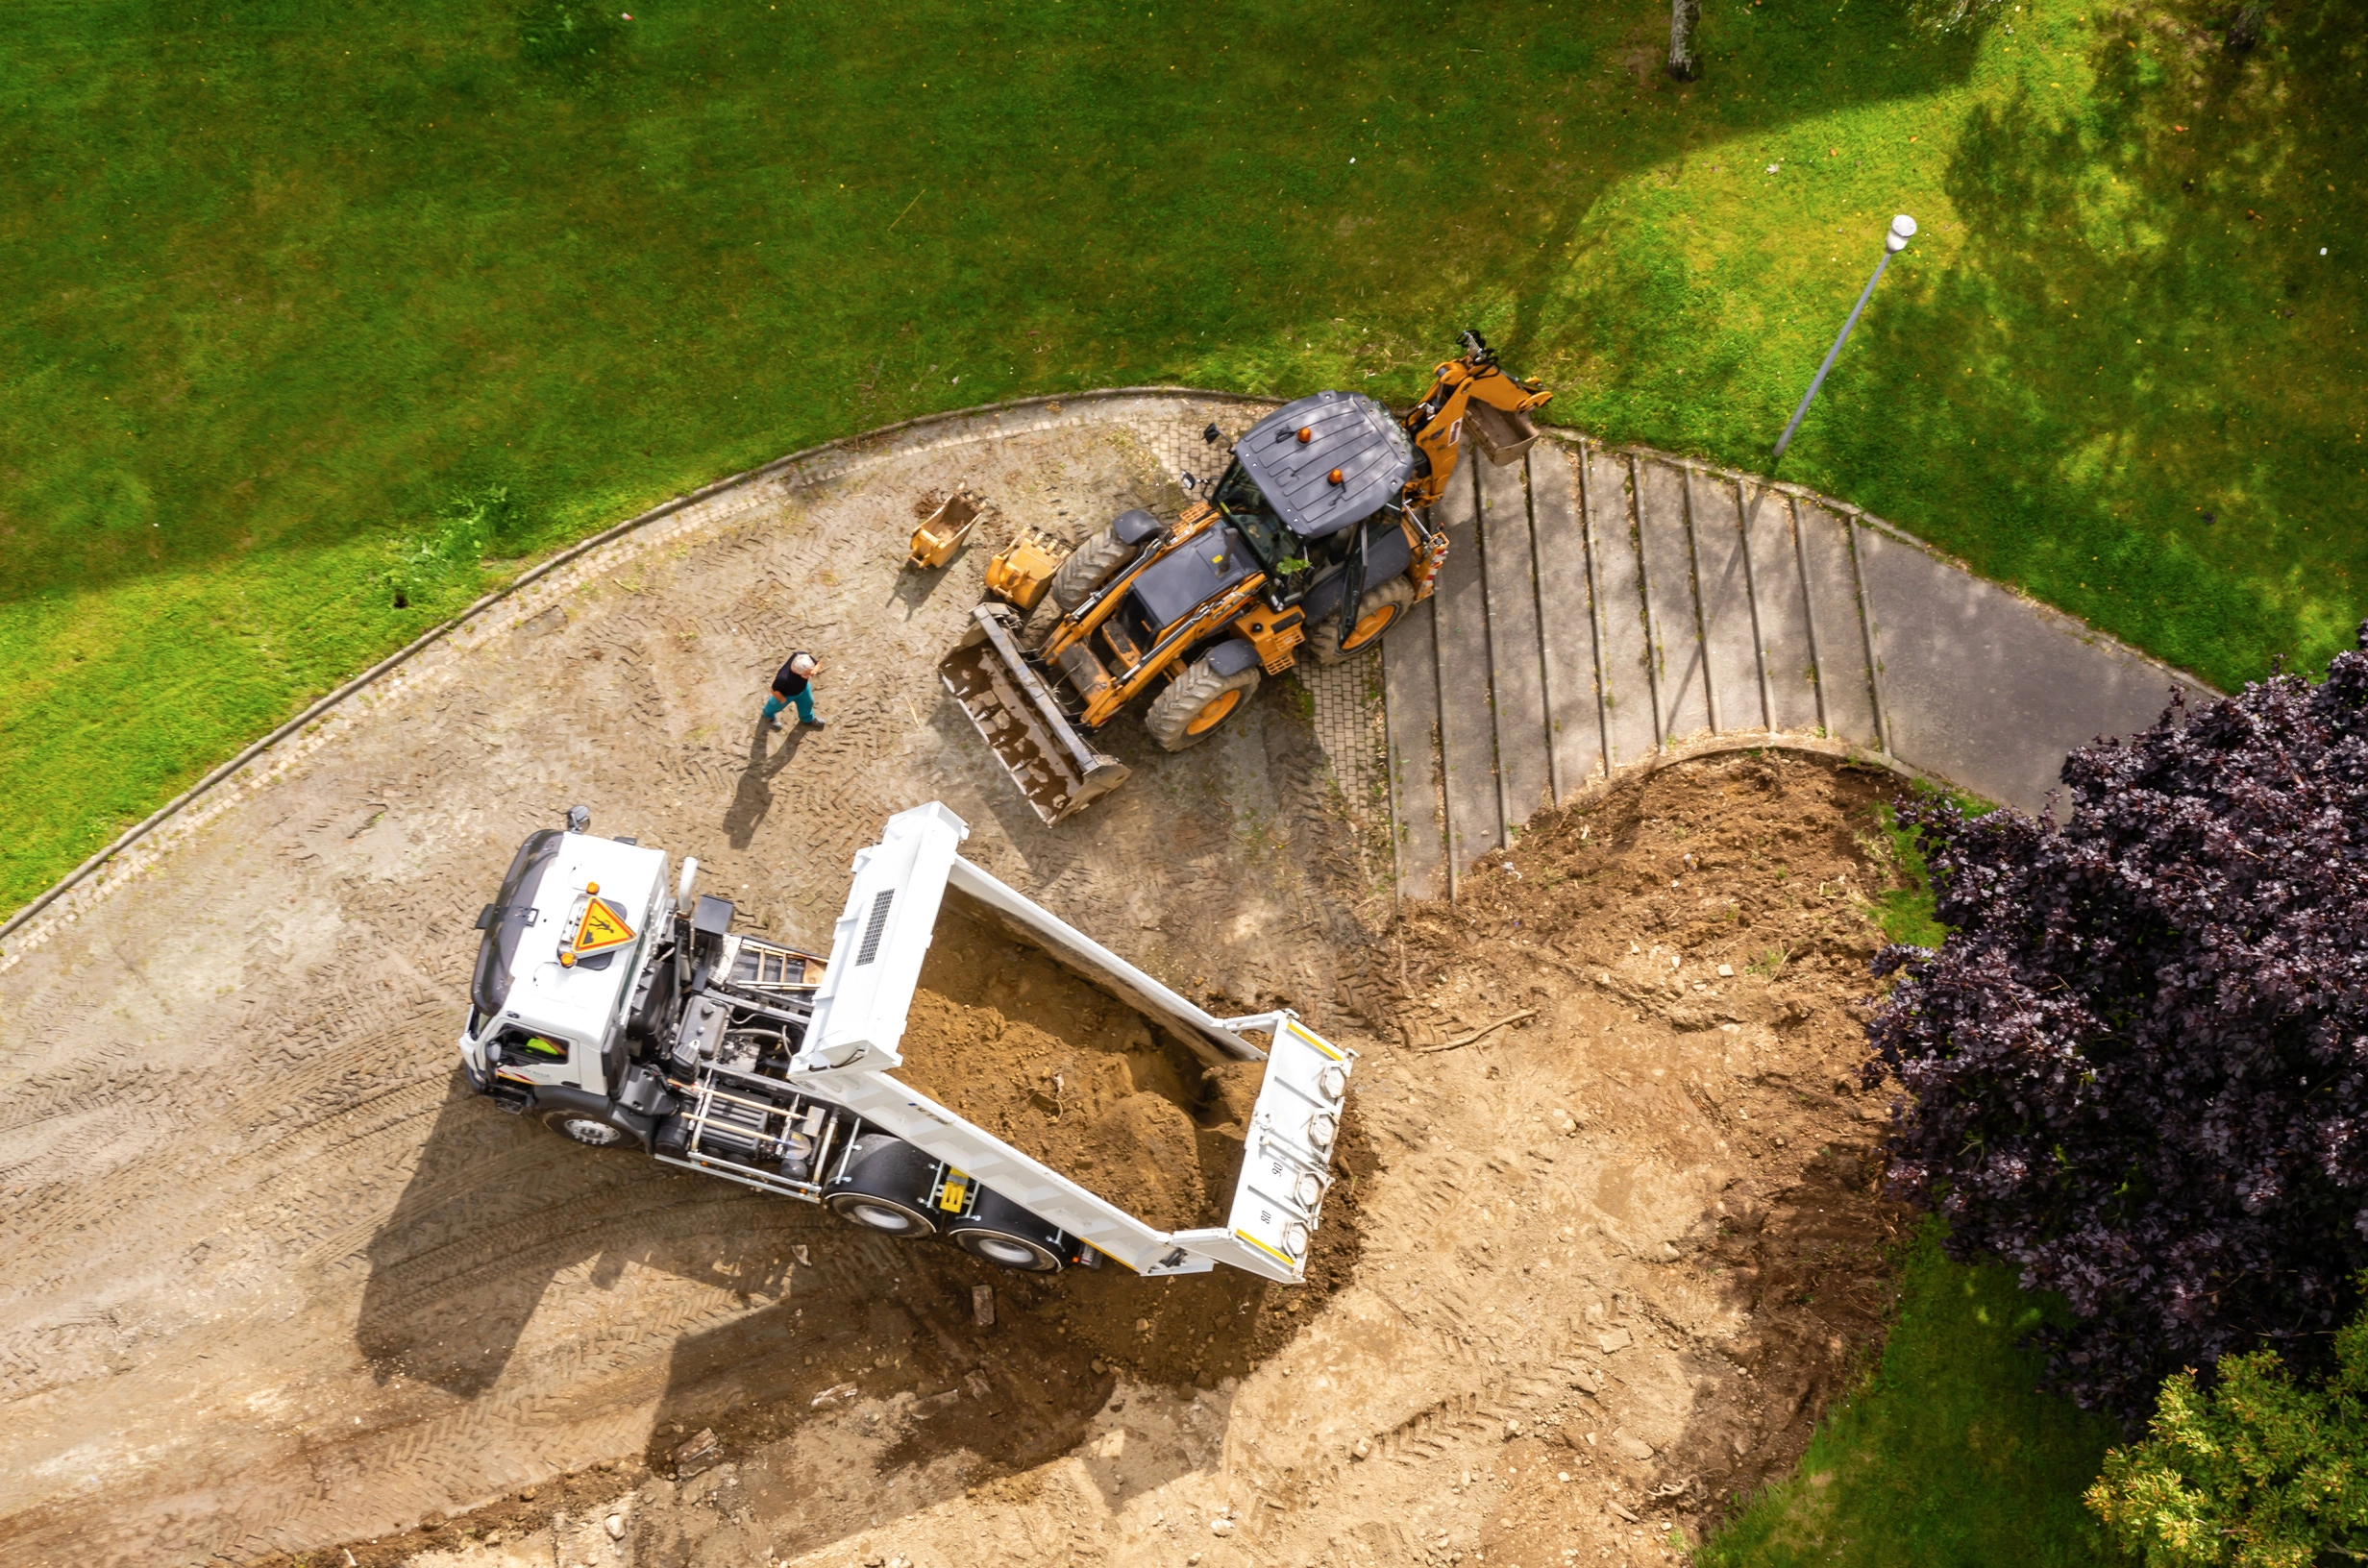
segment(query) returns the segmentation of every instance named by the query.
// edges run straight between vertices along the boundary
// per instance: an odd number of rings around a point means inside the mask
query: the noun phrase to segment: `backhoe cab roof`
[[[1300,538],[1322,538],[1368,517],[1397,499],[1414,469],[1413,446],[1395,419],[1376,402],[1358,393],[1325,391],[1294,401],[1256,424],[1237,444],[1234,454],[1286,527]],[[1342,473],[1341,484],[1329,480],[1334,469]],[[1304,444],[1296,438],[1303,429],[1311,433]]]

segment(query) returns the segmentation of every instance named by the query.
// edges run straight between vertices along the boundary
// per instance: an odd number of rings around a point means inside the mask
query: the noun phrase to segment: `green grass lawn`
[[[1667,10],[1656,0],[1497,6],[1002,3],[654,0],[631,19],[557,0],[376,8],[34,0],[0,30],[0,216],[16,283],[0,340],[0,908],[15,905],[224,755],[529,558],[665,497],[782,452],[905,416],[1020,394],[1159,380],[1286,393],[1341,383],[1402,401],[1469,322],[1559,388],[1559,418],[1756,467],[1862,279],[1892,210],[1923,222],[1786,462],[1786,474],[1854,500],[2218,682],[2259,674],[2277,654],[2322,662],[2364,611],[2360,277],[2363,48],[2344,8],[2286,7],[2250,62],[2224,66],[2193,34],[2210,9],[1997,8],[1976,32],[1933,35],[1889,0],[1713,2],[1701,83],[1681,89],[1657,73]],[[500,494],[469,557],[441,515],[455,497]]]
[[[2122,1563],[2082,1501],[2116,1433],[2110,1423],[2039,1390],[2045,1357],[2020,1339],[2063,1306],[2021,1291],[2011,1268],[1993,1262],[1968,1267],[1950,1262],[1940,1248],[1938,1224],[1929,1221],[1902,1256],[1898,1303],[1877,1368],[1837,1408],[1828,1411],[1793,1475],[1765,1490],[1694,1556],[1696,1568],[1807,1568],[1811,1564],[1871,1568],[2048,1568]],[[1943,939],[1922,854],[1887,806],[1878,809],[1872,824],[1889,845],[1901,885],[1881,894],[1870,910],[1892,941],[1936,947]],[[1995,808],[1961,793],[1954,798],[1971,815]]]
[[[2122,1562],[2081,1500],[2114,1434],[2110,1425],[2035,1388],[2044,1357],[2016,1343],[2045,1309],[2017,1288],[2010,1268],[1951,1264],[1928,1230],[1905,1258],[1900,1310],[1876,1373],[1822,1423],[1795,1476],[1762,1494],[1732,1525],[1710,1539],[1694,1557],[1698,1568],[2052,1568]]]

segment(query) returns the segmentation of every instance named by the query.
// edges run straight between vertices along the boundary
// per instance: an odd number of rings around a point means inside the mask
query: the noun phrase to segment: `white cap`
[[[802,675],[810,674],[817,669],[817,662],[812,654],[802,652],[793,656],[790,662],[791,670]]]

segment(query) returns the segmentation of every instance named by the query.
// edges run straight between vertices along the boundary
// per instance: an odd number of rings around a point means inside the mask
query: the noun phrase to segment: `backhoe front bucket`
[[[962,639],[939,665],[942,681],[972,720],[1001,765],[1047,825],[1057,823],[1125,781],[1131,772],[1117,759],[1095,750],[1065,715],[1042,676],[1024,660],[1015,636],[1018,618],[1002,605],[979,604]]]

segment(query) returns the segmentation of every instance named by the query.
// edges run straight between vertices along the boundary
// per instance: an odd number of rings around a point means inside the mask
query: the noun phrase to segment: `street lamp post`
[[[1916,232],[1916,225],[1912,217],[1901,213],[1892,219],[1886,236],[1884,254],[1791,418],[1775,446],[1771,458],[1771,468],[1780,460],[1865,306],[1892,256],[1902,250]]]

